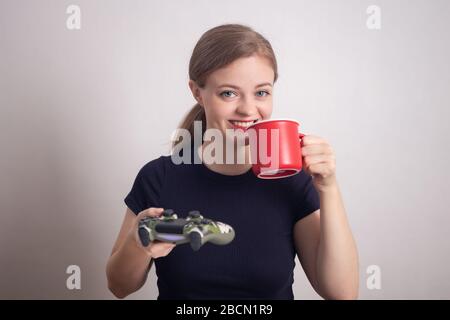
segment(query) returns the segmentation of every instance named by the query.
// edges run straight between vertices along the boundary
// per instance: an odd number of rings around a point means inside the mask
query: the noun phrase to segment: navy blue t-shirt
[[[256,177],[251,169],[243,174],[233,176],[220,174],[211,170],[203,164],[174,164],[170,155],[160,157],[145,164],[138,173],[131,190],[124,200],[127,206],[136,214],[150,207],[158,207],[174,210],[178,217],[186,217],[190,210],[199,210],[204,217],[224,222],[232,226],[235,231],[235,238],[230,244],[223,246],[207,243],[198,251],[194,252],[188,244],[178,245],[165,257],[154,259],[159,293],[158,300],[167,299],[293,299],[292,285],[296,251],[293,240],[293,227],[297,221],[320,208],[319,196],[312,183],[312,178],[302,170],[296,175],[280,179],[261,179]],[[191,161],[195,153],[191,146]]]

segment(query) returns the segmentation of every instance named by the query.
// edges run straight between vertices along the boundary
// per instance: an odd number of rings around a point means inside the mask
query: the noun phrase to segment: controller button
[[[165,217],[170,217],[174,214],[174,210],[170,209],[167,209],[163,211],[162,216]]]
[[[194,251],[198,251],[202,245],[202,238],[201,234],[197,231],[194,231],[189,234],[189,238],[191,246],[191,247]]]
[[[150,240],[149,233],[143,228],[139,228],[138,231],[141,242],[144,247],[146,247],[150,244]]]
[[[197,218],[201,217],[201,215],[199,211],[190,211],[188,214],[189,217],[193,218]]]

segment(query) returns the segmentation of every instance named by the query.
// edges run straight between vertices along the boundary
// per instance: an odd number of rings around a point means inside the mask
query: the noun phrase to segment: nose
[[[258,114],[258,109],[257,103],[254,99],[246,97],[241,100],[240,100],[238,105],[236,109],[236,113],[243,117],[250,117],[250,116]]]

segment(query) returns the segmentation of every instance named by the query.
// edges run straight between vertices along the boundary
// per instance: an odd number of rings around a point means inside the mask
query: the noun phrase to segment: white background
[[[0,298],[71,299],[114,298],[107,288],[105,266],[126,209],[123,201],[139,169],[147,162],[169,152],[169,139],[182,117],[195,103],[188,87],[188,62],[196,42],[205,31],[222,23],[239,23],[249,25],[270,40],[278,60],[280,77],[275,86],[273,116],[299,119],[302,132],[322,136],[330,142],[337,156],[337,173],[347,212],[359,249],[361,268],[360,299],[385,299],[450,298],[449,257],[449,139],[450,37],[450,3],[446,1],[235,1],[184,0],[180,1],[31,1],[1,0],[0,9]],[[295,299],[321,299],[312,289],[297,261],[294,288]],[[66,267],[73,264],[81,266],[81,289],[72,291],[66,289]],[[155,299],[157,295],[156,279],[153,268],[146,285],[129,298]],[[368,290],[366,270],[371,264],[381,267],[382,290]],[[66,9],[71,3],[81,7],[81,30],[68,30]],[[381,30],[369,30],[366,25],[368,5],[381,7]]]

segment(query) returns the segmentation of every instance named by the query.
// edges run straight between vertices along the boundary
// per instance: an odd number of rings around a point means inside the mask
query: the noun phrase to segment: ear
[[[193,95],[193,96],[198,103],[203,107],[203,103],[201,95],[201,92],[199,87],[194,80],[189,80],[188,84],[189,84],[190,89]]]

